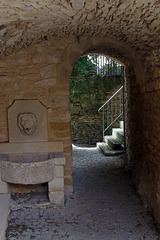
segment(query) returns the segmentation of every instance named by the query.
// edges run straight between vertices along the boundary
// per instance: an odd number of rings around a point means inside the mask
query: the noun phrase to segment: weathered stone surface
[[[70,104],[69,95],[69,85],[71,73],[76,60],[81,56],[91,53],[102,54],[116,59],[125,65],[125,69],[126,118],[126,134],[127,150],[130,161],[134,167],[134,173],[137,185],[143,200],[160,223],[159,209],[160,203],[159,193],[160,185],[159,180],[160,170],[159,168],[160,116],[158,103],[160,94],[160,72],[159,68],[160,56],[159,52],[160,46],[160,23],[159,17],[160,9],[159,0],[135,1],[108,0],[60,1],[39,0],[38,2],[29,0],[25,2],[21,0],[12,1],[6,0],[1,2],[0,15],[0,20],[1,24],[0,29],[0,74],[2,81],[0,81],[0,142],[8,141],[7,109],[16,99],[39,100],[49,109],[52,109],[48,113],[48,134],[50,141],[71,141],[70,124],[65,114],[69,113]],[[71,170],[72,166],[71,155],[71,149],[67,148],[65,153],[67,157],[65,171],[65,185],[72,186],[72,181]],[[60,116],[65,117],[67,121],[60,120]],[[67,123],[64,128],[61,124],[62,122]]]
[[[47,131],[47,122],[46,109],[39,101],[33,100],[24,100],[20,101],[15,101],[12,106],[8,109],[8,115],[9,141],[12,142],[29,142],[42,141],[46,141],[48,140]]]
[[[65,186],[72,186],[73,184],[73,180],[71,175],[67,176],[65,176],[64,181]]]
[[[54,161],[52,160],[47,160],[45,161],[33,163],[24,163],[4,162],[1,163],[2,173],[2,180],[6,182],[17,184],[36,184],[48,182],[52,180],[54,176],[53,172],[54,170]]]
[[[63,95],[53,96],[51,95],[49,100],[51,105],[55,107],[61,107],[68,106],[70,104],[70,100],[68,96]]]
[[[1,54],[8,54],[22,47],[37,43],[44,39],[46,41],[53,36],[60,37],[67,35],[71,35],[80,36],[84,34],[92,35],[111,36],[121,41],[127,42],[131,47],[135,47],[141,49],[145,44],[145,48],[150,41],[152,45],[158,44],[157,38],[159,35],[159,17],[158,19],[159,7],[158,0],[138,1],[131,2],[127,1],[123,2],[119,0],[115,1],[89,0],[74,1],[74,0],[58,2],[55,1],[51,3],[47,0],[41,1],[37,4],[30,1],[24,3],[21,1],[15,1],[14,3],[7,1],[1,3],[1,28],[0,32],[1,42]],[[41,63],[40,57],[36,58],[32,58]]]
[[[6,182],[2,181],[2,179],[1,179],[1,167],[0,167],[0,194],[5,194],[9,192],[8,185]],[[1,166],[1,165],[0,165]]]
[[[62,158],[54,158],[54,164],[60,166],[61,165],[65,165],[65,161],[66,162],[64,157]]]
[[[75,0],[71,0],[72,7],[76,10],[77,10],[81,9],[84,5],[84,2],[86,1],[82,0],[77,1]]]
[[[0,194],[5,194],[9,192],[8,184],[5,182],[0,180]]]
[[[70,126],[70,123],[60,122],[62,121],[58,122],[53,122],[51,125],[51,126],[53,130],[54,132],[54,130],[57,131],[63,131],[67,130]]]
[[[72,174],[72,170],[73,169],[69,168],[66,167],[64,172],[65,174],[65,176],[70,176]]]
[[[40,53],[36,53],[32,55],[32,61],[35,63],[43,63],[44,61],[44,55]]]
[[[63,166],[56,166],[55,164],[54,169],[54,177],[57,178],[64,178],[64,170]]]
[[[45,67],[44,67],[40,69],[40,73],[41,77],[45,78],[43,79],[47,79],[53,77],[54,77],[55,73],[54,72],[54,68],[50,65]]]
[[[50,192],[64,191],[64,178],[60,177],[62,178],[56,178],[51,181],[48,183],[49,191]]]
[[[64,204],[64,191],[59,191],[55,192],[50,192],[49,194],[49,198],[50,202],[54,204],[59,206],[63,206]]]
[[[54,152],[55,153],[59,152],[63,153],[63,142],[61,141],[56,141],[58,142],[53,141],[51,142],[40,142],[22,143],[1,143],[0,146],[0,153],[3,154],[11,154],[22,153],[20,154],[27,153],[50,153]],[[55,158],[55,161],[57,165],[60,165],[65,164],[65,158],[63,157],[59,157],[61,158]]]
[[[54,78],[49,78],[51,79],[40,80],[36,81],[35,84],[36,85],[41,87],[54,86],[56,83],[56,79]]]

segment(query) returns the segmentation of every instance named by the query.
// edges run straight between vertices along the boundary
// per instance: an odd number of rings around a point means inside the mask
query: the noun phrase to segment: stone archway
[[[67,49],[66,53],[63,57],[63,61],[68,63],[67,64],[63,64],[63,66],[65,70],[65,81],[69,82],[70,80],[70,76],[74,65],[78,58],[85,55],[90,54],[102,54],[115,60],[121,62],[121,64],[125,65],[125,77],[126,79],[125,86],[127,97],[126,110],[126,114],[129,115],[129,111],[130,111],[134,112],[130,109],[128,107],[130,99],[130,88],[131,86],[138,89],[140,88],[141,84],[143,84],[145,80],[145,73],[143,70],[143,65],[140,59],[136,55],[136,53],[127,47],[115,41],[112,41],[107,39],[102,41],[101,39],[95,38],[82,38],[79,42],[75,42],[75,44],[72,44],[72,47]],[[127,117],[126,125],[129,125],[129,120]],[[129,149],[130,144],[128,143],[127,149]],[[128,132],[127,136],[130,135]],[[60,68],[61,69],[62,68],[62,64]],[[129,129],[129,127],[126,128]]]
[[[71,119],[71,124],[72,144],[85,144],[93,147],[100,143],[102,144],[103,140],[103,134],[107,135],[112,135],[112,128],[120,128],[120,121],[123,121],[124,116],[121,112],[123,108],[124,113],[123,89],[118,93],[112,102],[112,108],[111,103],[107,106],[107,104],[104,111],[105,112],[104,117],[105,119],[103,127],[103,109],[99,113],[99,108],[118,90],[124,85],[124,66],[123,66],[105,55],[93,54],[80,57],[74,66],[70,82],[70,97]],[[103,133],[103,128],[106,128],[111,122],[112,120],[112,125]],[[107,118],[107,113],[110,108],[110,114]]]
[[[159,222],[159,216],[158,212],[159,206],[159,201],[157,198],[157,192],[153,190],[157,183],[153,177],[155,171],[157,171],[154,167],[153,169],[148,161],[146,165],[146,152],[150,153],[145,146],[146,146],[147,142],[144,138],[145,132],[144,125],[149,127],[148,123],[144,124],[145,122],[145,114],[149,114],[143,107],[145,95],[144,91],[145,85],[147,89],[147,80],[148,78],[147,73],[143,65],[142,58],[135,51],[120,43],[110,39],[103,39],[82,37],[77,39],[72,45],[68,47],[63,56],[63,64],[59,68],[59,72],[64,67],[65,75],[65,79],[62,79],[61,73],[59,76],[59,81],[64,82],[64,81],[69,83],[72,70],[75,63],[79,57],[88,54],[95,53],[100,54],[104,54],[116,60],[118,60],[125,65],[125,74],[126,82],[125,84],[127,96],[126,105],[126,124],[127,152],[129,159],[134,171],[134,177],[136,184],[138,190],[144,203],[150,210],[154,212],[154,215]],[[149,178],[148,177],[147,171],[151,171],[152,168],[152,171]],[[141,139],[143,139],[143,143],[142,144]]]
[[[160,68],[159,64],[160,60],[159,50],[160,46],[159,35],[159,7],[158,0],[127,1],[113,0],[104,1],[100,0],[83,1],[48,1],[46,0],[35,3],[30,1],[26,2],[21,1],[19,2],[3,1],[0,16],[1,21],[0,32],[0,85],[1,89],[0,106],[0,121],[1,125],[0,132],[0,142],[8,142],[8,130],[6,109],[12,104],[14,100],[22,99],[33,100],[40,100],[47,109],[48,125],[48,137],[49,141],[54,141],[58,140],[63,141],[66,159],[65,174],[65,186],[72,186],[72,165],[70,132],[69,91],[70,76],[74,65],[79,57],[89,53],[101,53],[121,61],[125,66],[127,97],[126,109],[128,132],[127,134],[128,142],[127,146],[129,157],[134,169],[135,181],[139,192],[144,203],[153,213],[157,221],[160,221],[160,146],[160,110],[159,106],[160,96]]]
[[[72,156],[71,143],[69,99],[69,86],[71,73],[75,63],[80,56],[91,53],[102,53],[119,61],[125,65],[125,69],[127,96],[126,111],[127,117],[126,126],[128,126],[127,136],[127,150],[130,161],[134,169],[135,180],[137,187],[142,199],[147,207],[152,211],[157,221],[160,221],[159,211],[160,201],[160,192],[159,177],[160,173],[159,166],[159,135],[157,135],[157,129],[159,129],[159,110],[158,106],[159,96],[159,87],[158,70],[154,72],[154,68],[149,68],[145,61],[143,67],[143,52],[139,54],[125,43],[121,43],[114,39],[82,36],[84,37],[68,37],[64,38],[44,41],[38,44],[19,51],[9,56],[4,57],[0,63],[1,83],[1,111],[1,121],[2,131],[0,137],[0,141],[4,142],[8,141],[8,131],[6,109],[17,99],[40,100],[47,109],[48,127],[48,141],[55,141],[59,140],[63,142],[66,160],[65,171],[65,184],[66,190],[72,188]],[[156,81],[151,81],[154,76]]]

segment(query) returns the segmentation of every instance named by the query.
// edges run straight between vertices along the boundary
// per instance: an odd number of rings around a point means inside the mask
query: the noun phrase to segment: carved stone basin
[[[28,185],[46,183],[48,183],[48,190],[50,202],[54,204],[63,206],[64,202],[64,171],[65,159],[63,149],[63,142],[59,141],[55,142],[37,142],[1,143],[0,146],[0,193],[8,193],[9,186],[7,183]]]
[[[2,180],[9,183],[20,184],[38,184],[48,182],[52,180],[53,180],[54,164],[54,160],[51,153],[11,153],[7,154],[0,154],[1,172],[1,176]]]
[[[9,154],[5,153],[7,154],[0,154],[0,159],[1,161],[5,161],[17,163],[28,163],[39,162],[44,161],[49,159],[51,155],[51,153],[7,153]]]

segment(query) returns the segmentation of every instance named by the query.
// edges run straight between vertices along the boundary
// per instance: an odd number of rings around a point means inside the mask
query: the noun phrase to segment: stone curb
[[[0,240],[5,240],[5,232],[7,227],[8,221],[7,222],[9,212],[10,202],[10,194],[0,194]]]

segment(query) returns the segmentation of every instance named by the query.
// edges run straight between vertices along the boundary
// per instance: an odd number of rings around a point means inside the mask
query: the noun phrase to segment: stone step
[[[122,130],[123,132],[124,130],[124,121],[120,121],[120,127]]]
[[[110,136],[105,136],[104,138],[104,142],[97,143],[97,148],[104,154],[102,155],[108,156],[112,156],[120,154],[123,154],[125,152],[124,149],[124,126],[123,121],[120,121],[120,128],[113,128],[112,131],[112,135]]]
[[[121,144],[122,143],[120,143],[112,136],[105,136],[104,138],[104,142],[108,145],[114,150],[122,150],[123,148]]]
[[[112,136],[122,144],[124,144],[124,133],[122,129],[120,128],[113,128],[112,131]]]
[[[109,147],[106,143],[100,142],[98,143],[97,144],[97,148],[102,152],[104,156],[113,156],[123,154],[125,152],[124,149],[120,150],[114,150]]]

